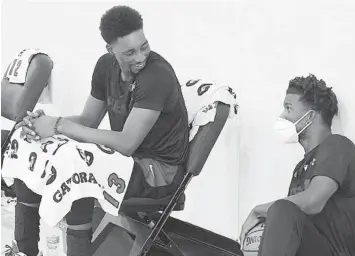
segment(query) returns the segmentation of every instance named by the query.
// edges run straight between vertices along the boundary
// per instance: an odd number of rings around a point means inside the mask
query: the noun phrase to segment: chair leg
[[[151,229],[148,225],[141,222],[133,219],[127,216],[120,214],[117,216],[113,216],[109,214],[105,213],[104,217],[95,231],[93,235],[92,242],[96,240],[99,234],[111,223],[117,226],[122,228],[136,236],[130,255],[131,256],[146,255],[149,251],[157,237],[161,233],[163,226],[169,217],[179,198],[184,191],[186,187],[191,180],[193,175],[190,173],[188,173],[173,196],[173,197],[164,210],[161,216],[155,225]],[[183,255],[180,251],[175,244],[170,243],[172,250],[175,251],[177,256]]]
[[[130,254],[130,256],[136,256],[140,255],[144,244],[152,231],[150,227],[138,221],[127,216],[121,215],[115,216],[105,213],[103,218],[93,234],[92,242],[94,242],[109,224],[113,224],[120,228],[121,228],[134,235],[135,237]]]
[[[141,233],[143,237],[148,235],[150,234],[151,230],[148,226],[142,223],[127,216],[126,216],[119,214],[118,216],[114,216],[107,213],[105,213],[105,214],[99,225],[96,229],[93,235],[92,242],[96,240],[99,234],[111,223],[126,230],[136,236],[139,236]]]
[[[170,253],[175,256],[185,256],[178,247],[169,237],[162,229],[157,236],[157,241],[153,241],[153,240],[149,238],[153,230],[147,225],[143,223],[131,218],[127,216],[121,215],[115,216],[105,213],[105,214],[99,225],[96,229],[93,235],[92,242],[94,242],[107,226],[112,223],[118,227],[122,228],[135,236],[132,247],[129,256],[144,256],[148,254],[154,242],[154,244],[158,247]]]
[[[174,194],[173,197],[166,207],[162,213],[160,217],[153,227],[151,232],[148,236],[143,246],[143,251],[144,251],[148,252],[153,243],[161,232],[163,227],[170,215],[177,202],[177,201],[184,191],[188,184],[191,180],[192,178],[192,174],[188,173],[190,174],[187,174],[177,190]]]
[[[159,240],[157,239],[154,243],[156,246],[165,250],[171,254],[175,256],[185,256],[173,240],[171,240],[164,230],[161,230],[159,234],[158,235]],[[162,241],[163,244],[160,244],[158,240]]]
[[[134,241],[130,254],[130,256],[146,256],[149,251],[151,247],[151,245],[150,245],[148,250],[146,251],[144,250],[143,245],[144,245],[146,241],[146,237],[140,236],[142,235],[137,235],[135,240]]]

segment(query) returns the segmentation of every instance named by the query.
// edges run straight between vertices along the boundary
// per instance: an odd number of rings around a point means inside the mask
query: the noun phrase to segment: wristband
[[[62,118],[63,117],[58,117],[54,126],[54,133],[55,135],[59,135],[60,133],[58,131],[58,125],[60,121]]]

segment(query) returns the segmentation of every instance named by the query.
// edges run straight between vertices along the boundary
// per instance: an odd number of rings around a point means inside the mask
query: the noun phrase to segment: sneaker
[[[17,244],[17,243],[14,239],[12,242],[12,246],[6,245],[5,244],[6,251],[5,251],[2,253],[6,256],[27,256],[24,253],[20,252],[19,251]]]
[[[12,246],[6,245],[5,246],[5,247],[7,250],[3,252],[4,256],[27,256],[27,255],[21,252],[20,253],[17,245],[17,243],[14,239],[12,242]],[[42,250],[41,252],[40,250],[37,256],[43,256]]]

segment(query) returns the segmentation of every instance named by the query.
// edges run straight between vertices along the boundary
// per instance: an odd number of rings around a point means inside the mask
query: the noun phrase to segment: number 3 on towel
[[[115,173],[111,173],[108,178],[107,183],[108,181],[108,186],[111,187],[114,185],[117,187],[116,192],[116,193],[120,194],[123,193],[126,187],[125,181],[123,179],[119,178],[117,174]],[[119,206],[119,202],[113,197],[105,191],[103,193],[105,199],[111,204],[115,207],[118,208]]]

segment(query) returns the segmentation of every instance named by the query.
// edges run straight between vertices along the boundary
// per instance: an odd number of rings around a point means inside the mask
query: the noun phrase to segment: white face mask
[[[279,135],[280,136],[284,143],[298,143],[299,139],[299,135],[307,128],[312,124],[312,121],[308,122],[304,128],[299,132],[297,132],[296,125],[306,116],[313,110],[310,110],[294,123],[283,118],[279,117],[275,123],[274,128],[274,129]]]

